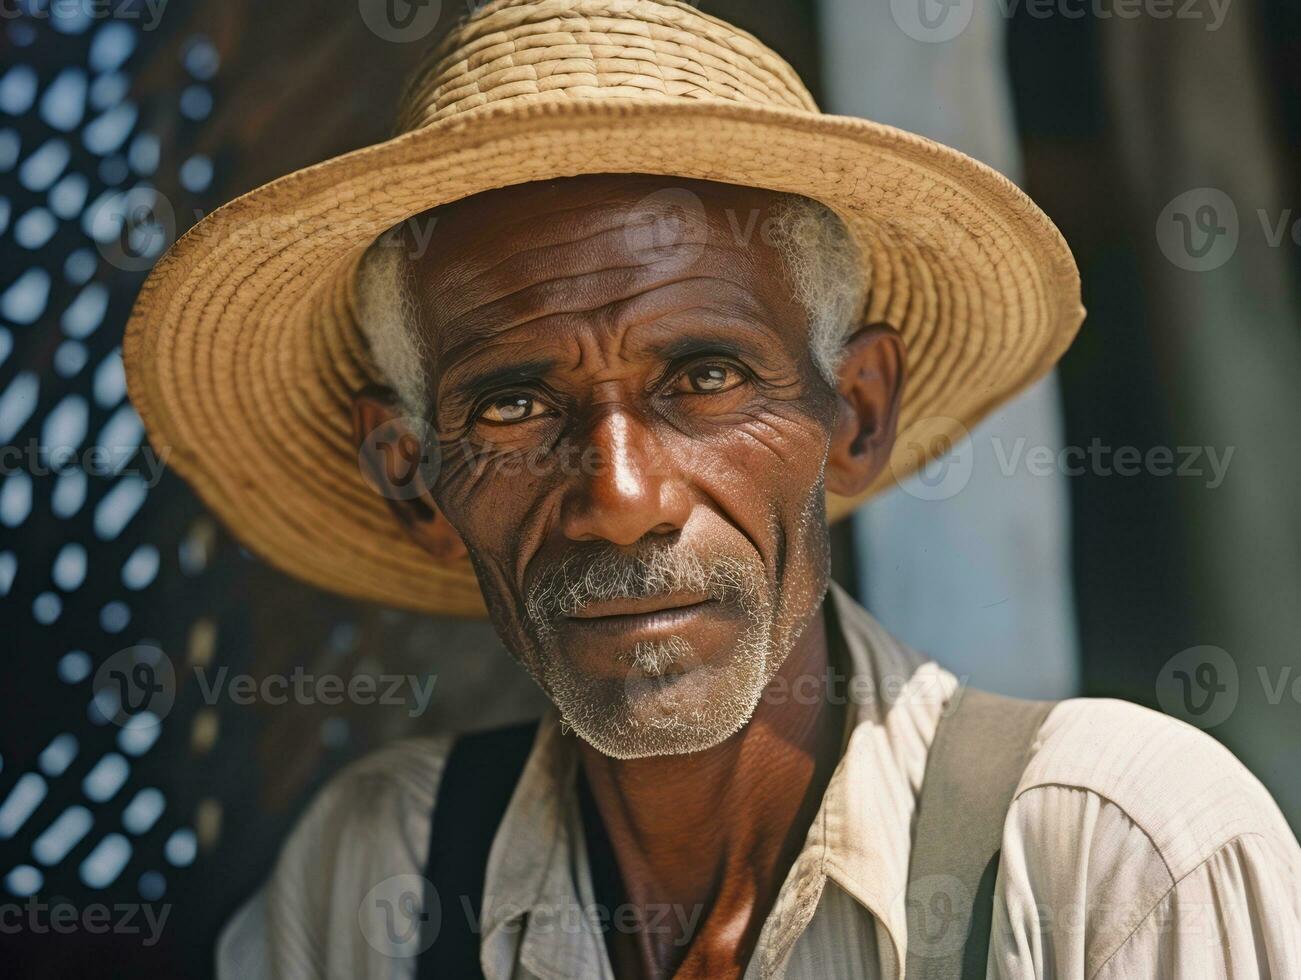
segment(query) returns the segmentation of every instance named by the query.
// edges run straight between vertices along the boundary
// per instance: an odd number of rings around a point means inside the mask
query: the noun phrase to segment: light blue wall
[[[1071,592],[1066,478],[1057,471],[1042,476],[1026,465],[1025,451],[1043,445],[1057,458],[1062,442],[1057,386],[1050,376],[973,430],[970,443],[956,446],[948,470],[930,469],[904,486],[865,506],[853,521],[864,603],[897,637],[931,654],[975,686],[1021,696],[1062,697],[1076,693],[1079,682],[1078,652]],[[948,8],[927,0],[821,0],[826,109],[896,125],[959,148],[1017,180],[1019,160],[1004,58],[1005,21],[997,5],[961,0]],[[917,20],[922,8],[935,15],[947,11],[948,21]]]

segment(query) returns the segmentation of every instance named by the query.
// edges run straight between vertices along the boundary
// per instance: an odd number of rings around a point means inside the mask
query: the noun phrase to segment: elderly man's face
[[[449,536],[465,542],[497,630],[579,734],[604,753],[621,758],[698,751],[740,729],[821,601],[828,579],[825,479],[841,494],[865,488],[888,454],[901,371],[900,347],[889,331],[868,330],[852,341],[841,393],[820,376],[810,353],[808,316],[765,229],[778,196],[762,190],[640,176],[585,177],[505,189],[439,209],[429,247],[411,271],[442,464],[429,500],[394,503],[410,532],[435,554],[447,555]],[[359,429],[373,428],[392,408],[365,397],[358,402]]]

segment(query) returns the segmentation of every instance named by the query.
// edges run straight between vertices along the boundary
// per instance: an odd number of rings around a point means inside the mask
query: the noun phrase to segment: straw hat
[[[903,477],[997,406],[1044,374],[1066,349],[1082,319],[1077,270],[1067,246],[1047,217],[1005,177],[951,149],[885,125],[821,114],[793,69],[754,38],[677,0],[496,0],[457,27],[420,71],[400,106],[399,136],[285,176],[228,204],[199,223],[160,260],[140,293],[123,342],[130,393],[156,448],[249,547],[285,571],[337,593],[427,612],[482,616],[482,600],[469,562],[441,566],[403,536],[382,498],[363,481],[351,434],[350,397],[378,376],[353,316],[353,273],[364,249],[387,229],[432,207],[494,188],[581,173],[647,173],[754,186],[816,198],[841,215],[863,250],[871,288],[865,322],[887,321],[901,331],[909,353],[899,446],[883,477],[867,496]],[[862,500],[832,499],[829,513],[841,517]]]

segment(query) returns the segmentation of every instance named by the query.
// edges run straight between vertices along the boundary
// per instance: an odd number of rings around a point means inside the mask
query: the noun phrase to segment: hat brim
[[[130,394],[155,447],[249,548],[291,575],[341,594],[422,612],[477,616],[485,611],[471,563],[439,564],[405,537],[382,498],[363,480],[351,432],[351,398],[378,377],[353,316],[353,271],[364,248],[390,227],[433,207],[495,188],[544,179],[595,173],[648,173],[760,187],[819,199],[843,217],[864,252],[871,288],[866,322],[887,322],[900,331],[907,346],[907,380],[895,456],[874,487],[858,499],[829,498],[833,519],[910,473],[997,406],[1047,372],[1068,346],[1083,319],[1076,263],[1049,219],[1004,176],[956,151],[905,131],[859,119],[712,101],[566,99],[477,109],[288,175],[234,200],[197,224],[159,261],[139,295],[123,344]]]

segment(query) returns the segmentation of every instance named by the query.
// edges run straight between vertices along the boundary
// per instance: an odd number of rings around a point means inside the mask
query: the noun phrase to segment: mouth
[[[618,599],[588,604],[564,620],[565,625],[607,633],[632,633],[669,631],[685,626],[707,611],[716,602],[706,596],[697,594],[663,596],[635,599]]]

